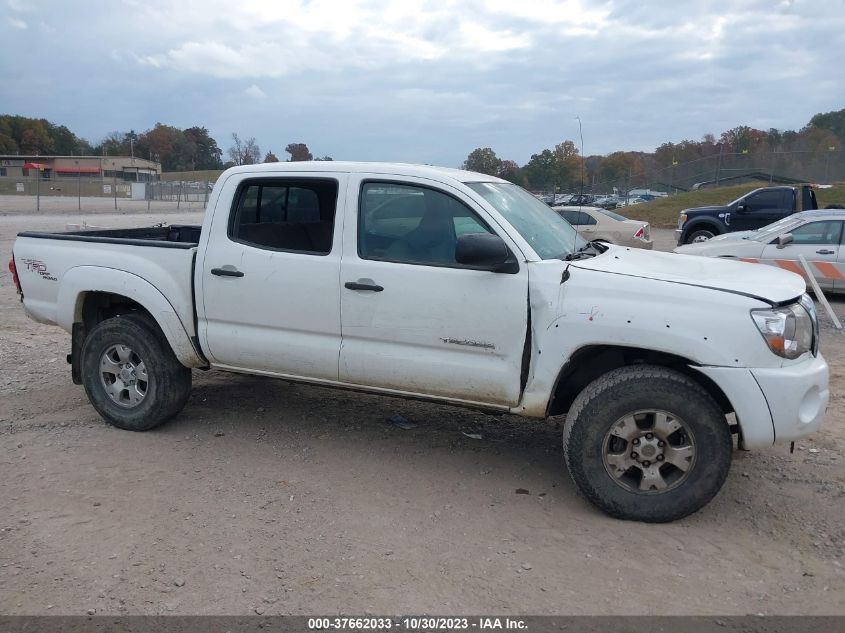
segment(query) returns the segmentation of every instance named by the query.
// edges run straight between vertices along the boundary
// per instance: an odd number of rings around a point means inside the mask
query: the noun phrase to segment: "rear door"
[[[450,399],[508,407],[519,403],[522,360],[527,328],[528,271],[524,263],[515,275],[469,269],[455,262],[455,243],[459,234],[473,232],[493,232],[493,224],[479,205],[459,189],[420,178],[352,174],[349,184],[349,200],[359,200],[357,213],[348,213],[344,234],[344,256],[341,267],[342,342],[339,374],[343,382]],[[508,237],[499,233],[520,262],[523,258]]]
[[[200,329],[204,348],[216,366],[336,381],[340,336],[339,276],[341,252],[340,229],[342,214],[336,212],[339,192],[345,189],[346,175],[310,177],[301,173],[276,177],[246,178],[225,186],[219,199],[233,199],[232,210],[217,208],[203,259],[197,263],[200,268],[198,296],[202,298]]]
[[[820,287],[828,289],[834,288],[834,283],[843,278],[837,265],[840,258],[843,224],[841,220],[811,221],[792,230],[793,241],[779,249],[776,242],[765,246],[761,258],[764,263],[772,264],[805,276],[799,260],[799,255],[803,255],[808,262]]]

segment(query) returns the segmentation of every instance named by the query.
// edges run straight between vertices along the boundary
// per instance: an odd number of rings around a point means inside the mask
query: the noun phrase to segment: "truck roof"
[[[446,179],[464,183],[473,182],[509,182],[500,178],[481,173],[445,167],[420,164],[377,162],[323,161],[299,161],[291,162],[264,163],[240,166],[231,168],[223,173],[269,173],[313,172],[362,173],[372,173],[389,175],[412,176],[441,180]]]

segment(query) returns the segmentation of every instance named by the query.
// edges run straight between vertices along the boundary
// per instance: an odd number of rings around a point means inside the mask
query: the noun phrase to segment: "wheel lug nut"
[[[665,446],[665,442],[661,441],[658,441],[658,447],[663,447]]]
[[[646,460],[643,462],[643,466],[647,467],[650,466],[650,461]]]
[[[664,456],[662,455],[658,455],[656,458],[657,461],[662,461],[664,460]]]
[[[635,445],[639,445],[640,444],[640,440],[641,439],[637,438],[633,440],[633,444]]]
[[[634,452],[631,453],[631,458],[636,459],[638,458],[638,453]]]
[[[653,439],[653,434],[649,433],[647,434],[646,435],[646,439],[649,440]]]

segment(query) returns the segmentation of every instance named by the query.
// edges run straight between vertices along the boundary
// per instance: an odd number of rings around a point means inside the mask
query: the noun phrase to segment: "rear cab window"
[[[336,212],[338,189],[337,181],[329,179],[250,179],[241,183],[236,194],[227,234],[231,240],[261,249],[325,255],[331,252]]]

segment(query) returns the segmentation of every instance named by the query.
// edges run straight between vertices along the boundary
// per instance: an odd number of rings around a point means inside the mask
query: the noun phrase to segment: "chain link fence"
[[[81,176],[75,177],[50,179],[32,176],[23,177],[9,176],[0,177],[0,213],[60,213],[83,212],[89,213],[174,210],[205,210],[214,181],[192,182],[183,181],[161,182],[129,182],[118,179],[109,179],[85,177]]]
[[[585,192],[598,193],[626,192],[632,189],[648,189],[672,194],[695,189],[753,183],[763,186],[770,185],[808,183],[827,184],[845,182],[845,153],[837,148],[833,150],[813,151],[738,153],[719,153],[685,162],[677,162],[668,166],[643,167],[602,179],[600,173],[585,185]]]

